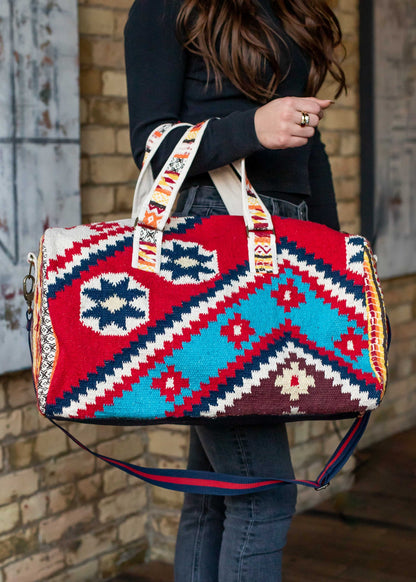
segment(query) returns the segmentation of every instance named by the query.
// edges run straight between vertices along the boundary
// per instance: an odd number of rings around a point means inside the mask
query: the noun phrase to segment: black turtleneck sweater
[[[219,117],[210,122],[185,184],[210,184],[207,172],[244,157],[247,165],[247,173],[257,192],[282,198],[295,202],[306,200],[309,208],[309,219],[339,229],[330,164],[318,131],[303,147],[275,150],[266,149],[260,143],[255,132],[254,115],[259,104],[248,99],[225,77],[221,92],[217,92],[213,75],[207,80],[207,71],[202,59],[183,49],[176,36],[176,19],[182,0],[134,0],[125,29],[125,51],[132,152],[137,165],[141,166],[147,137],[155,127],[162,123],[181,121],[195,124],[205,119]],[[276,98],[288,96],[305,96],[310,63],[299,47],[285,32],[281,22],[270,6],[270,0],[257,0],[259,7],[285,40],[281,47],[281,64],[283,72],[287,74],[278,87]],[[165,139],[152,163],[155,174],[160,170],[185,129],[177,128]],[[270,68],[265,74],[271,76],[272,72]]]

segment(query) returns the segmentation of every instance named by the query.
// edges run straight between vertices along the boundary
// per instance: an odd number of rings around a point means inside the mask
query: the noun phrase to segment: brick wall
[[[143,560],[147,546],[147,492],[145,487],[118,470],[112,469],[81,450],[38,414],[34,404],[33,388],[29,373],[3,376],[0,386],[0,581],[5,582],[34,582],[48,580],[67,582],[106,579],[116,572],[121,562]],[[147,445],[146,435],[142,432],[115,427],[100,427],[77,425],[71,427],[72,432],[86,444],[105,454],[140,463]]]
[[[125,562],[143,561],[149,544],[147,540],[149,493],[145,485],[117,470],[111,468],[81,450],[37,413],[30,373],[4,375],[0,381],[0,582],[83,582],[110,579]],[[79,5],[82,148],[82,197],[83,219],[87,222],[121,216],[128,208],[131,192],[125,183],[136,179],[137,171],[131,158],[129,146],[122,33],[130,0],[80,0]],[[86,444],[105,454],[143,464],[148,444],[147,431],[108,427],[73,425],[71,431]]]
[[[82,193],[83,218],[85,222],[114,219],[131,211],[132,194],[131,183],[137,178],[137,169],[132,159],[129,140],[128,121],[128,113],[126,99],[126,84],[124,72],[124,57],[123,30],[131,0],[79,0],[80,55],[81,67],[80,75],[81,93]]]
[[[149,558],[172,561],[177,524],[182,500],[181,494],[136,484],[121,472],[111,469],[71,444],[36,412],[29,372],[4,376],[0,380],[0,582],[83,582],[109,579],[125,562]],[[131,0],[79,0],[81,57],[82,189],[83,218],[84,222],[128,216],[137,172],[130,154],[123,58],[122,31]],[[360,191],[359,160],[358,74],[359,68],[358,37],[358,0],[333,0],[344,31],[348,55],[345,65],[350,91],[328,113],[323,123],[323,137],[330,155],[343,230],[360,232],[359,195]],[[416,275],[386,282],[384,286],[395,338],[391,352],[391,381],[383,406],[375,412],[364,440],[365,445],[416,423]],[[165,426],[136,429],[74,425],[70,429],[87,444],[108,455],[160,467],[184,467],[188,442],[188,429]],[[338,441],[332,422],[306,422],[288,425],[293,461],[298,477],[315,477]],[[319,494],[305,489],[299,496],[299,509],[306,508],[326,496],[347,488],[352,481],[353,459],[327,490]],[[328,85],[321,92],[321,96],[333,95]],[[348,425],[347,421],[337,424],[342,430]]]

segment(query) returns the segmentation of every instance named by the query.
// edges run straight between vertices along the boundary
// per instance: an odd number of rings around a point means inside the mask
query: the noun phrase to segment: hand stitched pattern
[[[295,400],[295,401],[299,400],[302,394],[309,395],[309,389],[315,387],[315,380],[313,376],[308,374],[303,370],[299,368],[299,362],[291,362],[289,366],[283,369],[282,374],[276,376],[275,386],[281,388],[281,394],[288,394],[291,401]]]
[[[294,278],[288,278],[286,284],[280,285],[278,290],[272,292],[272,297],[275,297],[279,305],[284,307],[284,312],[286,313],[290,312],[292,308],[297,308],[302,303],[306,303],[305,294],[299,292],[294,283]]]
[[[174,402],[176,396],[181,395],[183,389],[189,387],[189,381],[185,378],[183,378],[181,373],[175,371],[174,366],[169,366],[168,370],[161,374],[160,378],[156,378],[152,381],[151,388],[158,390],[162,396],[166,396],[166,402]]]

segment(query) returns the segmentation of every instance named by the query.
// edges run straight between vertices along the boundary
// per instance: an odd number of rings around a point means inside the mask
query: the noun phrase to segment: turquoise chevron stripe
[[[175,406],[175,402],[167,402],[166,397],[160,393],[157,389],[152,389],[151,385],[154,377],[159,377],[162,372],[166,371],[166,366],[162,365],[157,367],[158,375],[154,374],[141,378],[140,384],[131,384],[131,391],[126,392],[120,397],[114,399],[114,404],[110,406],[105,406],[102,411],[96,411],[95,418],[117,417],[132,418],[142,417],[143,419],[160,418],[165,417],[167,412],[172,412]],[[177,403],[182,403],[179,398]]]
[[[192,338],[190,342],[185,343],[170,356],[152,370],[120,398],[115,399],[114,405],[107,407],[101,412],[97,412],[96,417],[114,416],[114,407],[121,411],[121,415],[127,417],[136,417],[138,409],[143,418],[165,417],[166,412],[172,412],[174,407],[183,404],[183,399],[199,391],[201,383],[208,383],[211,377],[216,377],[219,369],[225,368],[262,336],[269,334],[290,316],[292,325],[300,327],[301,332],[320,347],[330,350],[334,349],[334,343],[355,324],[343,315],[319,298],[299,276],[289,270],[278,278],[272,279],[272,283],[264,286],[246,299],[238,301]],[[168,371],[171,365],[189,381],[189,387],[183,389],[174,398],[174,402],[168,402],[158,389],[152,388],[152,382]],[[279,287],[287,284],[291,279],[298,292],[304,294],[307,305],[308,317],[305,321],[305,310],[294,307],[288,314],[278,303],[277,298],[271,295],[272,291],[277,291]],[[255,332],[245,341],[241,341],[241,349],[220,332],[235,316],[237,312],[241,315],[241,319],[249,321],[249,325]],[[372,373],[367,351],[355,361],[349,358],[339,350],[335,350],[338,355],[352,364],[354,368],[365,372]],[[366,340],[361,327],[357,332]]]

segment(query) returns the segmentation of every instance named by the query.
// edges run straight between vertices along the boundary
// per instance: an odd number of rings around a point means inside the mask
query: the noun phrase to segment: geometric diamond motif
[[[176,396],[181,394],[183,388],[189,388],[189,381],[187,378],[183,378],[181,372],[176,371],[173,365],[168,367],[168,370],[162,373],[160,378],[154,378],[151,385],[151,388],[159,390],[160,394],[166,397],[166,402],[173,402]]]
[[[334,343],[334,347],[340,350],[343,355],[349,357],[353,360],[355,360],[362,355],[362,351],[368,347],[368,344],[359,336],[354,333],[354,328],[350,327],[348,329],[348,334],[342,334],[340,340]]]
[[[251,328],[248,320],[243,320],[240,313],[237,313],[234,318],[229,320],[227,325],[222,326],[221,331],[221,336],[227,337],[228,341],[234,343],[236,349],[241,349],[241,343],[248,341],[250,336],[255,334],[255,330]]]
[[[160,275],[174,284],[197,284],[211,279],[218,274],[218,268],[217,253],[214,251],[209,251],[196,243],[173,240],[168,240],[163,243],[161,258],[161,264]]]
[[[297,308],[302,303],[306,303],[305,295],[302,293],[300,293],[294,284],[294,279],[287,279],[287,283],[283,285],[279,285],[278,291],[272,291],[271,296],[276,298],[279,306],[284,306],[284,313],[290,312],[292,308]]]
[[[299,370],[299,362],[291,362],[290,367],[283,370],[283,374],[281,376],[277,376],[275,382],[275,386],[282,388],[281,393],[289,395],[291,400],[299,400],[301,394],[309,394],[309,388],[315,387],[315,379],[311,376],[307,374],[305,370]]]
[[[148,290],[126,273],[105,273],[86,282],[81,288],[80,307],[81,322],[89,328],[103,335],[125,335],[146,321],[148,317]]]

